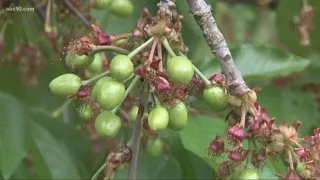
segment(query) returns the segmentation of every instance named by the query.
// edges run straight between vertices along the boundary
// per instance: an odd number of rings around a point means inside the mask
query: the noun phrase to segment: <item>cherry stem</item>
[[[131,33],[126,33],[124,34],[112,36],[110,37],[112,41],[114,41],[122,39],[133,36],[133,34]]]
[[[144,112],[144,108],[148,108],[145,104],[148,100],[149,90],[147,84],[148,83],[144,83],[144,87],[146,88],[142,88],[141,92],[141,96],[138,113],[136,118],[136,122],[133,130],[132,133],[131,139],[130,139],[127,144],[129,148],[130,147],[132,155],[130,163],[129,171],[128,175],[128,179],[133,180],[137,179],[136,178],[137,167],[138,161],[139,149],[140,147],[141,131],[142,128],[141,123]]]
[[[195,72],[204,83],[205,87],[209,87],[211,84],[211,83],[204,75],[193,63],[192,64],[194,68]],[[180,55],[187,58],[188,59],[183,53],[179,51],[179,55]]]
[[[97,179],[97,178],[102,171],[106,168],[107,164],[105,162],[95,173],[92,177],[91,180],[93,180]]]
[[[125,100],[128,95],[139,80],[140,78],[140,76],[139,75],[135,75],[134,79],[133,79],[128,87],[125,92],[125,94],[122,101],[119,106],[115,107],[111,112],[116,113],[119,108],[124,100]]]
[[[157,96],[155,96],[157,95],[153,93],[153,97],[157,108],[158,107],[162,105],[161,104]]]
[[[106,71],[98,75],[87,80],[82,81],[82,85],[85,86],[90,84],[101,78],[110,74],[110,72],[108,71]]]
[[[159,38],[155,38],[155,40],[153,42],[149,56],[147,60],[148,61],[145,61],[144,65],[148,71],[149,69],[150,71],[150,65],[152,62],[154,56],[155,50],[158,44],[160,39]]]
[[[239,123],[240,127],[246,128],[245,127],[245,120],[247,111],[247,107],[245,102],[243,101],[241,105],[241,116],[240,125]]]
[[[69,104],[74,100],[71,98],[69,99],[67,99],[62,105],[52,112],[52,116],[55,118],[59,118],[57,117],[61,116],[63,110],[69,106]]]
[[[154,36],[152,37],[147,41],[138,47],[129,54],[128,55],[127,54],[128,58],[132,59],[132,58],[143,50],[152,43],[155,38]]]
[[[159,71],[162,72],[163,72],[163,68],[164,70],[163,65],[163,60],[162,49],[162,45],[160,44],[158,44],[157,48],[158,56],[160,60],[159,65]]]
[[[290,141],[300,148],[301,146],[298,142],[294,140],[290,140]]]
[[[52,31],[50,24],[51,10],[51,0],[48,0],[47,2],[46,13],[46,17],[45,21],[44,28],[47,33]]]
[[[252,155],[253,151],[253,144],[252,140],[249,140],[248,143],[248,149],[251,151],[248,156],[246,162],[245,167],[247,168],[249,164],[249,163],[251,160]]]
[[[164,37],[162,40],[162,43],[166,50],[167,50],[171,57],[175,57],[176,55],[170,46],[168,41],[167,38]]]
[[[131,53],[127,50],[119,47],[106,45],[107,46],[98,46],[92,45],[93,48],[92,49],[90,53],[88,54],[93,55],[97,53],[105,51],[110,51],[108,50],[118,53],[124,54],[128,54]]]
[[[291,171],[292,170],[294,170],[293,161],[292,155],[290,149],[287,150],[288,155],[288,159]]]

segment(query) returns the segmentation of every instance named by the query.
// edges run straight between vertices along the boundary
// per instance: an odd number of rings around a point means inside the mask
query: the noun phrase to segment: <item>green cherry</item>
[[[152,110],[149,114],[148,119],[148,123],[151,130],[157,131],[161,131],[167,128],[169,121],[169,115],[167,109],[161,106],[158,106],[153,109]]]
[[[160,156],[163,152],[164,148],[164,144],[162,140],[159,138],[155,138],[157,139],[148,139],[146,145],[146,150],[148,154],[154,157],[156,157]]]
[[[188,111],[185,105],[182,101],[176,99],[175,104],[171,109],[168,109],[169,117],[169,122],[168,127],[173,130],[178,131],[182,130],[187,124],[188,116]]]
[[[194,68],[192,62],[186,58],[182,56],[176,56],[172,58],[167,62],[167,72],[170,79],[171,80],[175,83],[182,84],[189,84],[192,79],[194,75]]]
[[[107,9],[109,7],[113,0],[95,0],[95,4],[94,8],[100,10]]]
[[[63,97],[68,97],[77,94],[79,89],[81,86],[81,81],[80,77],[74,74],[68,73],[66,74],[61,75],[50,82],[49,87],[52,93]]]
[[[66,62],[66,63],[69,67],[74,68],[86,68],[93,62],[94,58],[93,56],[82,55],[74,54],[67,54],[66,59],[65,58]]]
[[[88,66],[88,70],[93,73],[101,73],[103,68],[103,59],[100,53],[96,53],[98,54],[95,54],[93,62]]]
[[[120,117],[119,117],[111,112],[109,111],[104,111],[98,115],[95,121],[95,129],[96,133],[100,136],[103,136],[111,138],[115,137],[119,132],[122,123]]]
[[[87,120],[91,119],[93,115],[93,111],[91,106],[90,105],[86,103],[82,103],[78,108],[77,110],[78,112],[79,117],[82,119]]]
[[[103,110],[111,110],[121,104],[125,94],[125,86],[121,83],[118,82],[114,80],[112,80],[110,81],[104,82],[99,89],[97,93],[97,102]]]
[[[111,77],[121,82],[128,78],[133,74],[134,68],[133,64],[130,58],[129,58],[125,55],[116,55],[111,61],[109,68],[110,74],[111,72]]]
[[[130,109],[129,114],[130,120],[134,122],[136,121],[137,116],[139,108],[138,106],[134,106]]]
[[[110,8],[113,13],[118,16],[123,17],[127,17],[131,15],[132,15],[134,8],[134,7],[131,1],[129,0],[114,0],[112,3]]]
[[[225,94],[224,89],[218,86],[213,86],[206,88],[203,93],[203,97],[206,103],[207,103],[211,110],[216,111],[221,111],[227,108],[228,106],[227,102],[225,100]]]
[[[103,84],[108,81],[112,80],[112,78],[110,77],[103,77],[101,78],[96,82],[91,91],[91,96],[94,101],[98,100],[97,99],[97,94],[102,84]]]

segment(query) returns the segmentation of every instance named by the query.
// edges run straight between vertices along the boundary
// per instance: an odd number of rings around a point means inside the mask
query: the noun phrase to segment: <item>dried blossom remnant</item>
[[[240,127],[237,125],[234,126],[229,128],[228,133],[228,139],[233,142],[237,144],[242,142],[245,138],[245,134],[244,129],[243,127]]]
[[[241,147],[238,148],[234,150],[230,150],[228,154],[228,158],[233,161],[239,162],[241,161],[245,161],[250,150],[246,150]]]
[[[225,152],[224,143],[224,141],[222,137],[220,136],[216,136],[216,139],[215,137],[214,141],[211,142],[210,145],[207,150],[209,152],[207,153],[215,156],[216,155],[218,156]]]
[[[219,173],[220,177],[224,178],[228,176],[229,176],[230,173],[232,168],[232,163],[230,161],[226,161],[222,163],[219,167]]]
[[[267,158],[266,153],[264,148],[263,148],[259,150],[253,150],[252,153],[251,162],[257,169],[261,169],[265,166]]]
[[[98,38],[99,44],[100,45],[110,45],[112,42],[110,36],[106,33],[102,32],[102,31],[99,26],[95,25],[92,25],[93,28],[96,36]]]

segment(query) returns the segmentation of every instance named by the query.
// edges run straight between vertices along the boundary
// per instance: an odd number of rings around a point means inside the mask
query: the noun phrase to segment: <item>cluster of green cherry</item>
[[[106,45],[92,45],[90,40],[84,42],[83,39],[90,39],[92,36],[76,40],[82,51],[75,51],[74,53],[75,48],[67,52],[65,60],[67,65],[78,72],[83,71],[85,75],[81,77],[75,73],[68,73],[61,75],[50,82],[49,86],[52,93],[68,99],[69,101],[81,99],[78,109],[79,113],[79,117],[94,121],[94,127],[97,135],[109,138],[114,138],[119,132],[125,121],[121,117],[117,111],[121,108],[126,108],[122,107],[125,101],[131,100],[135,96],[140,99],[146,94],[144,105],[144,111],[141,119],[144,132],[148,135],[153,134],[146,142],[146,148],[149,153],[154,156],[158,156],[163,152],[164,144],[158,133],[168,128],[176,131],[180,131],[187,125],[188,117],[188,109],[185,102],[190,95],[194,95],[204,100],[213,111],[221,111],[227,108],[228,104],[225,98],[227,93],[224,87],[224,80],[222,75],[217,74],[208,79],[200,71],[187,57],[185,52],[181,51],[181,47],[182,42],[178,40],[181,36],[178,28],[171,28],[170,32],[159,31],[168,29],[162,25],[154,23],[150,28],[158,27],[158,31],[150,31],[155,32],[146,38],[132,36],[114,40]],[[136,122],[139,107],[135,104],[131,102],[132,106],[127,112],[132,122]],[[102,51],[112,52],[112,58],[110,62]],[[119,45],[119,41],[123,42],[125,39],[130,45],[125,48]],[[97,33],[95,38],[102,40],[106,34]],[[181,25],[178,21],[173,26],[177,24]],[[70,44],[74,46],[75,42]]]
[[[134,7],[131,1],[129,0],[95,0],[94,5],[93,7],[98,10],[101,10],[110,9],[111,12],[116,15],[120,17],[126,17],[132,15],[134,8]]]

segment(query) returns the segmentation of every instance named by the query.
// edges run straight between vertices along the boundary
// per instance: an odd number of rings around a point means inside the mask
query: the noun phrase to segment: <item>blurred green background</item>
[[[106,140],[102,139],[92,142],[82,127],[83,122],[78,118],[74,105],[69,106],[58,119],[51,116],[52,111],[59,107],[64,102],[64,98],[59,98],[50,93],[48,85],[51,80],[67,71],[60,60],[62,54],[56,53],[43,32],[43,23],[36,12],[7,12],[1,6],[0,13],[2,17],[9,16],[12,21],[1,35],[5,40],[6,46],[0,55],[1,64],[0,69],[0,179],[89,179],[104,161],[108,151]],[[320,20],[319,16],[320,0],[308,0],[309,4],[314,7],[316,14],[313,24],[315,29],[310,36],[310,45],[302,46],[297,28],[293,22],[299,14],[303,6],[303,0],[279,0],[276,8],[260,7],[255,4],[236,3],[238,1],[206,0],[212,7],[212,11],[219,27],[227,41],[236,64],[250,87],[260,87],[264,90],[258,96],[258,103],[267,109],[269,115],[276,118],[277,123],[284,119],[288,121],[299,120],[303,123],[301,129],[301,135],[310,134],[320,124],[319,107],[320,98],[319,93],[320,88]],[[212,179],[216,177],[219,164],[227,158],[215,159],[204,152],[217,134],[223,135],[227,125],[224,120],[227,112],[217,115],[213,115],[209,113],[198,115],[191,113],[187,127],[182,132],[165,131],[161,135],[166,144],[166,153],[154,159],[142,150],[139,157],[138,172],[138,179]],[[189,48],[188,57],[194,61],[202,72],[208,77],[219,72],[219,66],[203,38],[199,27],[190,13],[186,1],[177,0],[178,12],[184,15],[183,26],[183,39]],[[144,7],[148,8],[153,15],[157,13],[157,0],[132,0],[134,7],[134,12],[131,17],[123,18],[115,16],[107,10],[91,10],[90,14],[97,19],[103,30],[109,34],[130,32],[134,29]],[[21,43],[32,44],[37,47],[46,62],[45,70],[37,73],[33,76],[26,76],[22,68],[13,62],[12,54]],[[275,178],[274,173],[285,173],[285,166],[279,162],[268,161],[266,168],[262,172],[262,178]],[[60,25],[67,35],[82,22],[75,17],[70,17]],[[124,127],[116,139],[122,146],[130,139],[131,127]],[[203,102],[193,98],[188,105],[193,108],[207,111],[206,106]],[[127,167],[123,167],[116,175],[117,180],[125,178],[127,173]],[[17,1],[18,6],[33,7],[31,1]],[[79,30],[77,37],[85,35]]]

